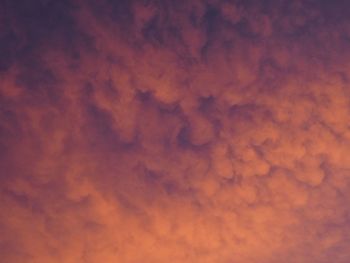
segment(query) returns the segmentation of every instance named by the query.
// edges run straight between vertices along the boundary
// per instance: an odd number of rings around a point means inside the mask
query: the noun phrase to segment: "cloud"
[[[0,153],[1,181],[0,252],[5,263],[44,262],[175,262],[348,262],[349,229],[349,136],[348,47],[349,26],[346,2],[308,1],[176,1],[102,1],[34,1],[30,5],[21,1],[1,3],[0,52],[4,58],[0,63]]]

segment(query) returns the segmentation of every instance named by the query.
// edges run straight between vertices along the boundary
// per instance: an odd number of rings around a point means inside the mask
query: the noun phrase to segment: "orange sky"
[[[4,1],[0,6],[0,263],[247,263],[350,263],[350,89],[349,85],[350,63],[350,5],[347,1],[285,0],[254,1],[204,0],[117,0]]]

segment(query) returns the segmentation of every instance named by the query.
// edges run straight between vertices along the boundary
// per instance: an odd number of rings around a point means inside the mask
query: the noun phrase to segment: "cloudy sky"
[[[0,262],[7,263],[328,263],[350,263],[350,3],[345,0],[62,0],[1,0],[0,8]]]

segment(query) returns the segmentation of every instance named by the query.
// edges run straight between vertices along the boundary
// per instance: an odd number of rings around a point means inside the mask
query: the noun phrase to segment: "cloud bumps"
[[[169,262],[268,263],[287,262],[344,263],[350,261],[350,210],[348,206],[350,198],[349,62],[350,24],[348,18],[349,4],[345,1],[199,1],[110,1],[15,1],[3,1],[0,5],[0,190],[0,252],[3,263],[90,263],[105,262],[146,263]]]

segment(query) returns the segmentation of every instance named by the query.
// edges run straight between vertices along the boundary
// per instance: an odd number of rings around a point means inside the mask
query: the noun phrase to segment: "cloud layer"
[[[80,263],[115,262],[136,263],[179,262],[228,263],[327,262],[344,263],[350,261],[350,184],[349,75],[350,5],[345,1],[222,1],[216,0],[170,1],[110,1],[25,1],[3,1],[0,5],[0,207],[0,252],[3,263]]]

